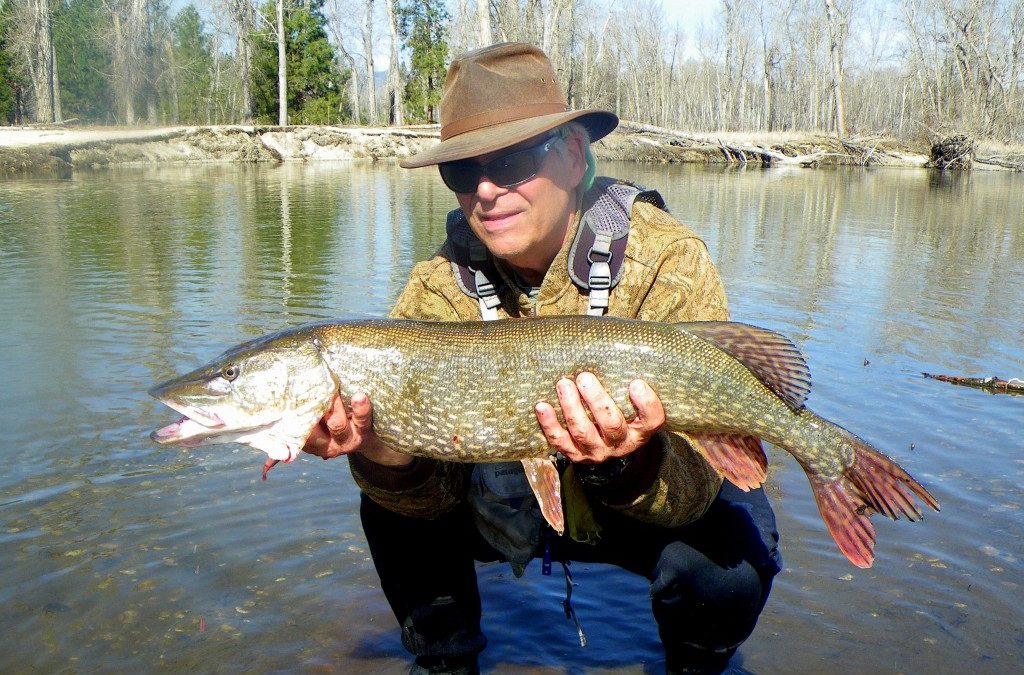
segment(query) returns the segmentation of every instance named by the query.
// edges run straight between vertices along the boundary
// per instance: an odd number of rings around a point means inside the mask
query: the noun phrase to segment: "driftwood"
[[[845,152],[837,152],[833,149],[815,148],[813,152],[794,152],[792,147],[787,148],[787,152],[762,144],[730,142],[715,136],[697,136],[676,130],[622,120],[619,125],[622,130],[644,135],[648,137],[638,136],[636,140],[653,145],[667,145],[676,149],[691,150],[708,155],[718,154],[726,163],[753,164],[764,166],[780,166],[784,165],[809,167],[818,166],[825,158],[837,158],[837,163],[859,164],[856,158]],[[834,141],[830,143],[821,146],[834,145]]]
[[[938,141],[932,145],[928,167],[943,169],[960,169],[967,170],[971,169],[976,155],[976,146],[973,140],[965,134],[958,134]]]
[[[1007,158],[993,157],[975,157],[975,162],[979,164],[991,165],[1016,171],[1024,171],[1024,161],[1013,161]]]
[[[924,377],[958,385],[984,389],[996,393],[1024,393],[1024,380],[1018,378],[1002,379],[994,376],[982,378],[922,373]]]

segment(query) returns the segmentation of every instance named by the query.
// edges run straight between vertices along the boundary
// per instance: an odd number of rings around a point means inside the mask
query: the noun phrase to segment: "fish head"
[[[178,421],[153,431],[150,436],[155,441],[162,444],[190,447],[234,442],[248,445],[266,452],[271,459],[289,461],[298,456],[310,431],[327,410],[338,388],[337,381],[323,359],[318,341],[290,333],[267,336],[235,347],[198,369],[153,387],[148,393],[185,417]]]

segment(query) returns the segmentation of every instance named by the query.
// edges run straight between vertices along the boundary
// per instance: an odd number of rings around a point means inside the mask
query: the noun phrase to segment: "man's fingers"
[[[637,414],[629,426],[636,430],[652,435],[664,425],[666,420],[665,411],[659,397],[649,385],[642,380],[635,380],[630,383],[629,390],[629,396]]]
[[[576,447],[573,440],[558,418],[556,411],[551,404],[541,401],[535,407],[535,413],[541,429],[551,449],[561,453],[571,461],[578,461],[582,456]]]
[[[585,403],[592,416],[594,425],[602,438],[611,446],[617,445],[626,438],[629,428],[621,411],[597,377],[587,371],[577,376],[576,382],[580,396]]]
[[[352,422],[353,426],[357,431],[362,432],[369,431],[372,427],[373,422],[372,413],[372,405],[368,396],[364,393],[356,393],[351,400]]]
[[[330,435],[336,439],[345,435],[348,429],[349,423],[348,415],[341,397],[336,395],[334,398],[330,407],[323,417],[324,423]]]
[[[556,391],[567,429],[573,440],[578,444],[590,447],[596,446],[601,441],[600,436],[582,400],[576,383],[566,378],[562,378],[556,385]]]

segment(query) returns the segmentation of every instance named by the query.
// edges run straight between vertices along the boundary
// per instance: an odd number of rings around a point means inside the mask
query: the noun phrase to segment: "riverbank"
[[[65,173],[74,169],[116,165],[216,162],[269,162],[371,159],[376,160],[398,159],[414,154],[438,142],[438,126],[391,127],[263,126],[230,125],[226,126],[138,128],[0,127],[0,173]],[[856,137],[841,141],[833,137],[803,133],[748,133],[692,134],[625,122],[615,132],[593,145],[597,159],[666,163],[684,162],[814,166],[839,165],[929,167],[931,148],[883,137]],[[968,168],[1024,169],[1024,149],[980,144]]]

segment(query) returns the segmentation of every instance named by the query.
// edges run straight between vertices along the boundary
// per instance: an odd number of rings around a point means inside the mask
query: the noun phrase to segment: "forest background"
[[[1024,139],[1024,0],[721,0],[712,18],[689,32],[668,19],[664,3],[648,0],[331,0],[209,0],[198,7],[175,0],[0,0],[0,124],[61,123],[110,125],[327,124],[399,125],[436,122],[441,85],[452,55],[495,41],[518,40],[535,43],[549,53],[574,108],[606,108],[633,122],[689,131],[801,131],[919,138],[957,132],[1008,143]]]

